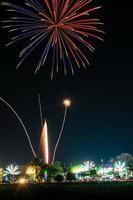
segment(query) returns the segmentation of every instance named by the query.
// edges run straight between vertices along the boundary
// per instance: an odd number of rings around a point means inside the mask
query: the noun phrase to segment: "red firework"
[[[93,39],[103,40],[101,37],[102,32],[98,27],[103,24],[99,19],[90,16],[97,10],[101,8],[101,6],[93,7],[91,5],[92,0],[43,0],[44,3],[40,3],[36,0],[25,0],[26,5],[30,9],[20,7],[10,3],[1,3],[4,5],[13,8],[8,10],[21,14],[21,17],[14,17],[10,20],[4,22],[11,24],[4,27],[11,28],[10,32],[21,30],[22,33],[13,38],[11,42],[8,45],[18,41],[25,38],[30,38],[30,43],[21,51],[20,56],[22,59],[17,67],[19,67],[25,59],[38,45],[44,41],[45,46],[38,64],[36,68],[36,72],[44,65],[49,55],[52,51],[52,60],[51,64],[52,68],[51,74],[51,78],[53,78],[54,68],[58,73],[59,64],[64,66],[64,71],[66,75],[67,68],[70,67],[73,75],[75,63],[79,68],[82,64],[86,69],[86,65],[90,63],[89,62],[87,51],[88,49],[93,52],[95,49],[93,46]]]

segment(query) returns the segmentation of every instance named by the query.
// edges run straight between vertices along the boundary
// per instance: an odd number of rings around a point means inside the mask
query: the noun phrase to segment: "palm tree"
[[[97,176],[97,172],[96,169],[91,169],[89,172],[89,174],[93,181],[97,178],[98,174]]]
[[[127,167],[125,162],[120,161],[116,161],[114,164],[114,173],[118,173],[120,177],[125,176],[125,174],[127,178]]]
[[[51,181],[56,179],[54,178],[58,175],[62,175],[63,173],[63,167],[62,167],[60,162],[56,161],[55,163],[51,164],[47,164],[43,166],[42,170],[42,174],[45,176],[46,174],[45,181],[51,182]]]
[[[38,181],[41,181],[42,176],[41,175],[41,171],[44,165],[43,162],[41,162],[39,158],[34,158],[30,163],[30,165],[28,166],[30,166],[34,169],[35,173],[35,178],[34,179]]]
[[[16,165],[11,164],[7,166],[5,172],[5,176],[9,175],[12,182],[13,181],[14,181],[15,176],[19,175],[21,173],[18,166]]]
[[[120,173],[124,171],[125,171],[126,165],[126,163],[121,161],[118,161],[114,163],[114,167],[115,171],[118,171]]]
[[[130,176],[133,177],[133,164],[129,164],[129,168]]]
[[[82,172],[91,171],[89,170],[94,169],[95,165],[93,161],[87,161],[83,163],[85,164],[81,166],[81,168]]]

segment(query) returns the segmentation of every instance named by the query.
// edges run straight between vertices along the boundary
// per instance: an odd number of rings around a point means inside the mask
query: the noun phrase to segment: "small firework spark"
[[[35,72],[39,71],[42,66],[46,65],[46,61],[49,60],[49,66],[51,66],[51,79],[53,78],[54,72],[58,72],[60,66],[63,66],[65,76],[68,70],[72,70],[71,71],[74,76],[74,66],[77,66],[79,69],[82,65],[85,69],[89,63],[90,65],[88,55],[86,56],[88,50],[94,53],[95,49],[93,43],[94,39],[103,40],[101,34],[104,32],[100,30],[99,26],[103,24],[99,19],[92,16],[95,11],[99,10],[102,6],[97,6],[95,7],[91,6],[92,0],[39,0],[25,0],[25,4],[23,7],[7,2],[2,2],[1,5],[6,6],[9,12],[13,13],[13,17],[8,20],[3,21],[4,25],[3,28],[8,28],[11,33],[15,32],[16,36],[12,37],[11,41],[5,46],[8,46],[23,39],[27,39],[27,43],[23,50],[19,53],[20,61],[16,68],[18,68],[27,57],[38,47],[43,46],[42,53],[40,50],[40,57]]]

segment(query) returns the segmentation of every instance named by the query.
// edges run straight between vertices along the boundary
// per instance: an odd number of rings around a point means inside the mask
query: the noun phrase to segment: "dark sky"
[[[52,155],[53,146],[58,135],[63,115],[62,99],[65,97],[70,97],[73,103],[68,113],[67,120],[60,146],[58,150],[57,159],[65,163],[78,162],[89,160],[99,161],[102,157],[106,160],[123,152],[133,153],[133,38],[133,25],[132,21],[133,17],[131,1],[123,2],[118,0],[116,5],[116,0],[98,0],[96,4],[104,4],[101,13],[101,18],[105,24],[104,29],[106,33],[105,37],[105,41],[97,44],[97,51],[91,58],[92,65],[85,70],[77,70],[75,77],[68,76],[66,77],[61,73],[55,76],[53,81],[50,80],[48,70],[43,69],[35,76],[33,71],[36,63],[32,61],[33,57],[37,57],[38,51],[31,56],[19,70],[15,69],[19,59],[17,56],[21,45],[15,45],[5,49],[4,44],[9,40],[7,31],[0,30],[0,80],[0,95],[10,103],[21,116],[29,132],[35,148],[39,155],[39,141],[41,130],[37,95],[40,93],[43,106],[43,112],[48,121],[50,145]],[[21,164],[32,160],[32,154],[22,128],[18,121],[12,112],[1,102],[0,107],[0,164],[4,165],[13,162]],[[1,18],[7,17],[1,8]]]

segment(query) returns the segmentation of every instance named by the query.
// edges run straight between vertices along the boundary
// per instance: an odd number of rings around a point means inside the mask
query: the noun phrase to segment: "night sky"
[[[76,70],[75,78],[69,74],[66,78],[62,72],[54,76],[54,78],[51,82],[49,74],[49,68],[43,68],[37,75],[33,75],[36,64],[36,60],[38,57],[38,50],[29,57],[19,70],[16,70],[16,66],[19,60],[18,55],[20,49],[21,43],[5,48],[4,44],[10,40],[6,30],[0,30],[0,96],[9,102],[19,114],[22,118],[29,132],[35,148],[40,157],[39,141],[41,132],[41,128],[37,95],[40,93],[43,107],[43,114],[47,119],[49,130],[50,147],[52,156],[53,146],[60,130],[64,110],[62,105],[62,101],[65,97],[69,97],[73,101],[72,106],[69,110],[65,127],[57,155],[57,159],[67,164],[72,163],[81,162],[85,160],[93,160],[97,162],[102,158],[106,161],[112,157],[124,152],[133,153],[133,38],[133,25],[132,21],[133,17],[131,2],[119,1],[111,0],[109,1],[95,0],[97,5],[103,5],[100,15],[102,20],[105,24],[103,29],[106,33],[104,37],[105,41],[96,44],[98,50],[91,57],[91,66],[86,69]],[[0,165],[5,165],[11,162],[22,164],[30,161],[33,157],[23,130],[13,113],[0,101]],[[5,18],[6,14],[1,8],[1,19]]]

